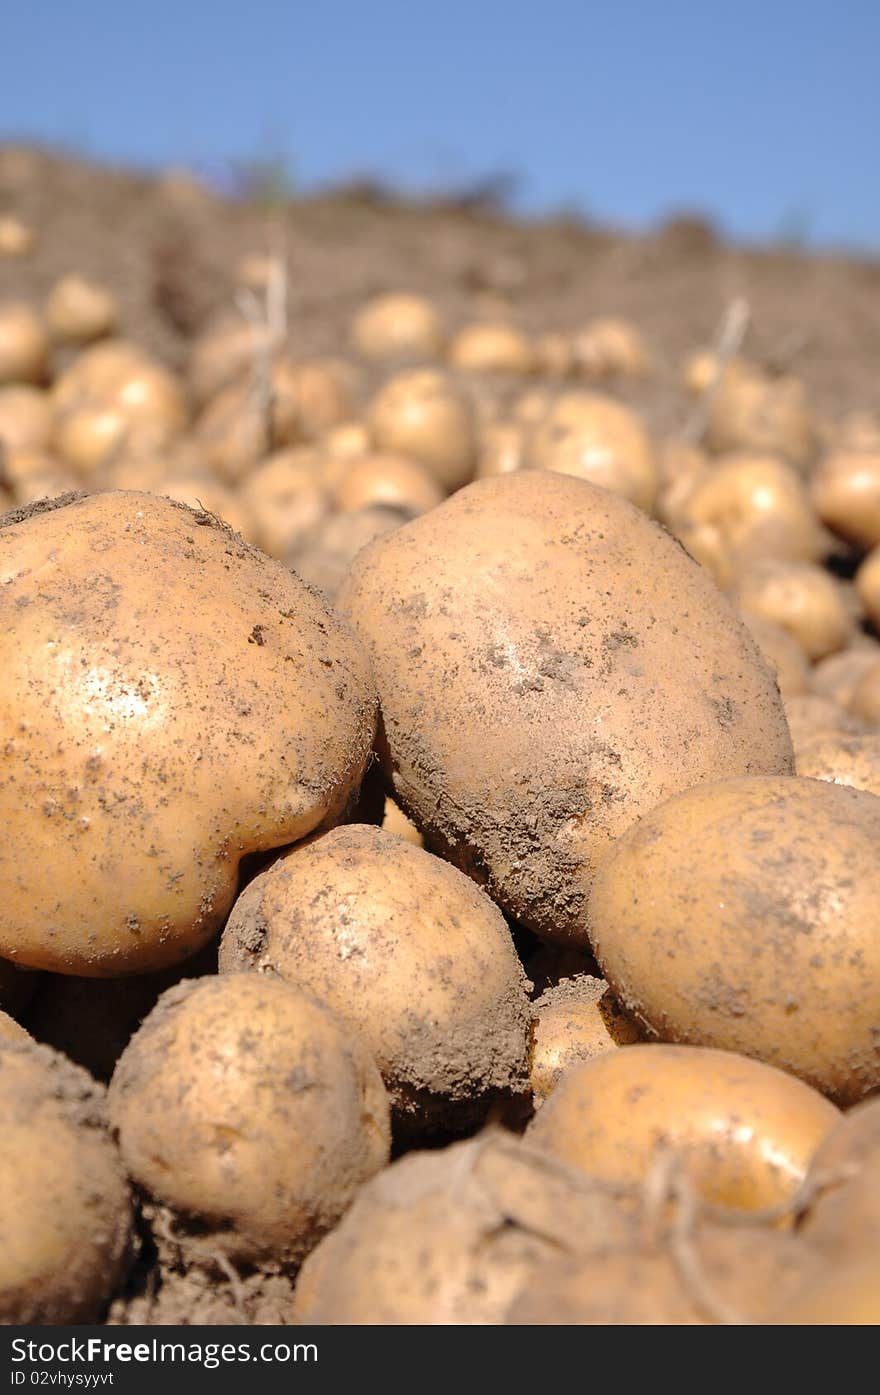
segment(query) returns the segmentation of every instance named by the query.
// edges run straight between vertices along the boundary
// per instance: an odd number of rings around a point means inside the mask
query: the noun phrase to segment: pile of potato
[[[875,1323],[880,1315],[880,973],[880,421],[817,419],[803,383],[727,350],[697,350],[676,379],[683,431],[660,438],[616,390],[658,372],[658,351],[620,319],[531,336],[500,310],[454,327],[430,300],[397,290],[362,305],[336,358],[302,358],[278,310],[278,263],[250,256],[240,270],[245,299],[191,341],[184,370],[172,371],[127,337],[113,294],[70,271],[41,303],[0,305],[0,700],[3,722],[0,942],[0,1321],[8,1323]],[[5,220],[6,256],[23,254],[22,235]]]

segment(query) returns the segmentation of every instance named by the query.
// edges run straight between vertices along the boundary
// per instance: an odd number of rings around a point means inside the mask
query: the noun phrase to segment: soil
[[[817,411],[834,416],[856,409],[880,410],[880,260],[805,255],[793,246],[746,249],[721,245],[709,225],[689,218],[670,223],[650,236],[633,237],[562,219],[525,224],[478,205],[406,205],[369,188],[354,188],[277,206],[221,200],[184,175],[156,177],[105,168],[43,152],[0,147],[0,214],[14,213],[37,231],[37,245],[27,257],[0,259],[0,298],[43,299],[58,276],[74,271],[104,283],[121,301],[123,331],[175,367],[181,366],[188,338],[212,316],[233,307],[235,265],[243,255],[277,249],[285,255],[289,274],[291,346],[301,353],[340,352],[352,314],[366,296],[383,290],[407,288],[433,295],[453,326],[501,300],[523,327],[534,331],[571,330],[595,315],[629,316],[643,329],[657,357],[659,371],[649,382],[622,390],[659,430],[679,426],[689,406],[677,387],[681,357],[710,340],[733,297],[744,296],[751,310],[748,355],[802,375]]]

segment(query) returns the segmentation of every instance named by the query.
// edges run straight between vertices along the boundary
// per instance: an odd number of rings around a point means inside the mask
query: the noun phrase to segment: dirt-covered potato
[[[451,366],[460,372],[473,373],[496,373],[518,375],[528,375],[534,372],[537,366],[535,351],[527,335],[511,323],[501,322],[472,324],[461,329],[453,338],[449,346],[449,359]]]
[[[860,567],[855,580],[857,593],[867,615],[876,629],[880,632],[880,545],[869,554]]]
[[[106,288],[75,274],[68,274],[55,282],[50,291],[46,304],[46,321],[51,337],[59,343],[82,345],[112,334],[116,328],[119,315],[119,308],[115,298]]]
[[[423,464],[440,486],[448,492],[458,489],[472,479],[476,463],[477,441],[476,419],[471,404],[451,379],[439,371],[423,369],[398,373],[383,386],[368,407],[367,423],[375,450],[408,456]]]
[[[817,426],[809,407],[804,386],[798,379],[790,377],[768,379],[751,366],[730,364],[713,387],[704,439],[707,447],[714,455],[731,451],[746,451],[779,456],[801,471],[806,471],[813,461],[818,445]]]
[[[785,709],[793,745],[796,755],[806,747],[831,735],[859,735],[865,732],[865,723],[830,699],[822,698],[809,692],[785,699]]]
[[[654,449],[648,433],[634,412],[612,398],[596,393],[569,391],[559,396],[529,434],[524,463],[528,468],[574,476],[623,496],[647,513],[653,512],[660,480]]]
[[[215,478],[206,474],[184,473],[170,471],[154,480],[151,484],[140,486],[146,491],[174,500],[198,511],[212,515],[241,535],[246,541],[256,544],[258,540],[256,525],[246,504],[239,495]],[[125,485],[118,487],[129,488],[138,486]]]
[[[271,970],[293,986],[322,1001],[361,1034],[376,1059],[400,1124],[407,1130],[472,1125],[495,1102],[525,1093],[530,1013],[527,982],[502,914],[463,873],[402,839],[371,826],[347,824],[287,854],[252,881],[233,908],[221,942],[220,971]]]
[[[866,550],[880,544],[880,441],[875,441],[869,449],[841,449],[830,452],[819,465],[811,480],[811,496],[818,515],[826,525],[848,541]]]
[[[232,974],[183,984],[166,991],[120,1058],[109,1089],[108,1110],[129,1176],[153,1198],[173,1212],[182,1250],[194,1258],[207,1248],[234,1260],[288,1263],[299,1261],[348,1207],[359,1186],[387,1163],[390,1149],[389,1105],[379,1074],[367,1047],[323,1006],[278,979],[258,974]]]
[[[834,1262],[863,1258],[876,1252],[880,1239],[880,1100],[874,1098],[851,1109],[828,1134],[813,1158],[805,1186],[808,1202],[801,1224],[802,1231],[809,1241]]]
[[[880,866],[880,799],[871,794],[820,780],[755,778],[725,781],[686,791],[648,814],[614,846],[595,879],[589,910],[594,952],[621,1005],[661,1039],[740,1052],[781,1067],[841,1101],[852,1102],[880,1087]]]
[[[7,452],[21,449],[42,451],[48,448],[52,430],[52,415],[47,392],[39,388],[25,384],[15,384],[0,388],[0,450]]]
[[[0,808],[6,831],[0,856],[6,890],[0,910],[0,955],[22,965],[98,977],[150,971],[184,960],[205,944],[224,919],[233,900],[242,855],[289,844],[341,816],[358,785],[370,747],[375,709],[364,654],[322,603],[292,575],[205,515],[145,494],[117,493],[59,500],[55,505],[5,515],[1,531],[3,696],[7,739]]]
[[[0,1039],[0,1324],[88,1323],[97,1321],[125,1271],[130,1240],[131,1216],[128,1189],[119,1158],[106,1127],[103,1089],[64,1057],[34,1043]]]
[[[811,675],[809,664],[801,647],[791,635],[780,626],[759,616],[745,612],[742,617],[763,656],[774,672],[784,701],[806,694],[809,690]]]
[[[427,469],[416,461],[403,456],[389,453],[367,452],[351,460],[341,472],[332,494],[332,501],[336,509],[346,512],[377,506],[399,508],[414,516],[427,511],[442,502],[445,493]]]
[[[777,624],[790,633],[801,646],[806,656],[814,662],[847,647],[854,633],[854,620],[840,584],[822,568],[807,562],[793,562],[765,559],[754,563],[738,575],[735,599],[742,610]]]
[[[793,757],[776,684],[752,641],[706,573],[641,512],[608,491],[551,472],[525,471],[476,483],[429,513],[379,540],[357,556],[337,601],[371,651],[382,704],[381,758],[392,795],[434,848],[485,885],[504,910],[545,939],[586,944],[586,897],[594,870],[608,848],[640,815],[683,787],[744,773],[787,774]]]
[[[880,797],[880,734],[852,735],[841,733],[827,735],[807,744],[796,752],[796,765],[798,776],[823,780],[865,791]]]
[[[395,292],[377,296],[362,306],[352,322],[351,331],[352,348],[362,357],[372,361],[438,358],[442,353],[445,341],[445,329],[440,314],[430,300],[414,294]]]
[[[31,1039],[29,1033],[12,1017],[0,1008],[0,1042],[7,1040],[27,1041]]]
[[[381,827],[385,832],[394,834],[420,848],[424,846],[424,840],[413,823],[388,795],[384,798],[384,807]]]
[[[772,456],[735,454],[720,459],[717,464],[697,477],[677,513],[674,530],[691,555],[708,567],[721,587],[730,586],[743,566],[758,559],[775,558],[786,561],[818,561],[826,550],[824,534],[815,517],[802,478],[793,467]]]
[[[650,1249],[638,1247],[548,1266],[535,1275],[509,1310],[507,1322],[514,1325],[675,1325],[736,1324],[760,1322],[785,1299],[795,1294],[819,1269],[819,1261],[808,1246],[790,1233],[750,1226],[730,1226],[705,1223],[684,1239],[685,1255],[679,1258],[669,1244]]]
[[[481,1325],[499,1323],[526,1282],[546,1264],[572,1255],[608,1252],[631,1239],[629,1222],[604,1189],[560,1166],[547,1167],[547,1160],[508,1134],[492,1131],[440,1151],[409,1153],[363,1188],[348,1213],[302,1266],[291,1317],[296,1324],[366,1325],[377,1324]]]
[[[48,368],[49,340],[47,332],[38,314],[27,303],[15,301],[0,304],[0,386],[7,384],[39,384],[45,380]]]
[[[873,728],[880,728],[880,662],[877,662],[862,676],[854,688],[849,707],[852,714],[856,719],[867,724]]]
[[[593,1176],[613,1182],[644,1183],[656,1162],[665,1154],[681,1164],[690,1183],[705,1200],[744,1210],[762,1209],[789,1200],[801,1184],[818,1145],[840,1117],[836,1108],[808,1085],[766,1064],[726,1051],[674,1045],[636,1044],[598,1056],[567,1073],[537,1114],[525,1137],[534,1145]]]
[[[622,1010],[603,979],[587,974],[580,974],[548,989],[534,1001],[529,1076],[535,1107],[539,1107],[554,1089],[565,1072],[573,1067],[602,1053],[641,1040],[642,1034],[637,1026]]]
[[[278,452],[264,460],[245,480],[239,496],[252,521],[257,544],[272,557],[285,560],[305,544],[326,514],[329,506],[328,489],[323,480],[318,452],[308,447],[297,447]]]

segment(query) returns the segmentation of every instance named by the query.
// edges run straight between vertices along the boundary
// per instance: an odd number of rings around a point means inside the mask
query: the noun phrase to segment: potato
[[[128,450],[161,448],[176,437],[187,425],[187,411],[180,383],[172,374],[134,345],[122,340],[107,340],[82,351],[52,386],[51,397],[56,416],[53,448],[84,477],[89,478],[124,445]]]
[[[119,493],[61,500],[57,505],[5,515],[0,537],[3,576],[2,655],[7,746],[0,810],[7,831],[0,856],[7,888],[0,911],[0,955],[27,966],[98,977],[150,971],[182,961],[206,943],[225,918],[235,896],[239,860],[246,853],[287,845],[341,816],[357,788],[371,744],[375,707],[363,653],[320,601],[292,576],[205,515],[148,495]]]
[[[8,301],[0,304],[0,387],[6,384],[39,384],[45,381],[48,367],[49,339],[42,320],[26,302]]]
[[[248,886],[233,909],[221,941],[220,972],[270,969],[296,988],[321,1001],[359,1033],[375,1057],[400,1124],[408,1131],[473,1124],[495,1102],[525,1093],[530,1012],[524,974],[502,915],[463,873],[400,838],[368,825],[349,825],[334,830],[277,860]]]
[[[682,368],[682,386],[691,396],[701,397],[714,387],[722,375],[733,380],[741,375],[758,371],[738,357],[729,358],[725,363],[713,350],[701,349],[688,356]]]
[[[806,1245],[790,1234],[758,1227],[738,1227],[704,1224],[687,1244],[699,1277],[689,1284],[669,1249],[629,1249],[554,1265],[537,1272],[509,1310],[507,1322],[513,1325],[700,1325],[716,1322],[743,1323],[760,1321],[785,1298],[798,1292],[807,1278],[818,1272],[818,1262]]]
[[[805,1186],[809,1199],[802,1221],[802,1233],[834,1264],[875,1255],[880,1238],[880,1100],[871,1099],[851,1109],[827,1136],[813,1158]]]
[[[656,1161],[665,1153],[681,1163],[687,1180],[706,1201],[732,1208],[757,1211],[789,1201],[801,1186],[812,1154],[840,1116],[834,1106],[804,1083],[770,1066],[726,1051],[672,1045],[637,1044],[598,1056],[566,1073],[525,1134],[530,1144],[593,1176],[613,1182],[643,1185]]]
[[[536,371],[537,363],[535,351],[527,335],[512,324],[499,321],[470,324],[459,331],[450,342],[448,355],[451,366],[458,371],[468,373],[493,373],[517,375],[529,375]]]
[[[0,216],[0,257],[7,257],[11,258],[25,256],[32,251],[36,241],[35,230],[14,215]]]
[[[675,532],[692,556],[708,567],[721,587],[730,586],[745,563],[767,558],[811,562],[820,560],[826,550],[823,534],[812,510],[803,482],[795,469],[772,456],[733,454],[721,458],[715,466],[696,478],[675,519]]]
[[[307,541],[327,512],[329,505],[328,492],[321,477],[321,457],[312,447],[295,447],[273,454],[261,463],[246,479],[240,493],[240,500],[251,520],[256,543],[273,558],[285,560]]]
[[[864,674],[855,688],[850,703],[850,711],[857,720],[867,724],[873,728],[880,728],[880,661]]]
[[[866,449],[843,448],[831,451],[822,461],[812,478],[810,487],[812,500],[818,515],[827,526],[854,545],[867,550],[880,544],[880,439]]]
[[[816,664],[811,671],[811,688],[816,695],[832,701],[844,708],[848,707],[856,687],[862,676],[880,660],[880,646],[867,642],[864,646],[852,647],[829,656]]]
[[[119,308],[115,297],[105,288],[78,275],[73,274],[62,277],[54,283],[46,303],[46,322],[52,338],[58,343],[82,345],[110,335],[116,330],[119,314]]]
[[[502,474],[511,473],[521,468],[524,459],[525,445],[525,437],[522,425],[506,421],[486,425],[481,432],[479,455],[475,477],[482,478]]]
[[[294,1324],[373,1325],[484,1325],[502,1322],[509,1306],[532,1274],[539,1274],[551,1259],[609,1251],[630,1239],[629,1222],[603,1189],[561,1167],[548,1168],[545,1160],[508,1134],[492,1131],[440,1151],[409,1153],[363,1188],[345,1218],[305,1262],[298,1281],[292,1315]]]
[[[196,338],[191,345],[186,372],[189,394],[196,408],[202,408],[224,389],[253,375],[256,365],[271,346],[270,331],[235,316],[211,325]]]
[[[817,426],[808,405],[803,384],[794,377],[768,379],[752,368],[743,366],[731,372],[729,364],[712,395],[704,438],[707,449],[715,455],[731,451],[746,451],[779,456],[797,469],[806,472],[814,459],[818,444]]]
[[[384,831],[395,835],[420,848],[425,845],[421,835],[413,824],[391,798],[386,796],[384,802],[384,809],[381,827]]]
[[[0,1043],[9,1040],[13,1040],[26,1042],[31,1040],[29,1033],[12,1017],[0,1008]]]
[[[875,628],[880,632],[880,545],[870,553],[861,565],[855,579],[856,590],[864,609]]]
[[[330,601],[334,601],[354,558],[361,549],[377,538],[395,529],[409,518],[404,511],[383,506],[373,506],[348,513],[327,516],[313,527],[286,559],[302,579],[325,595]]]
[[[593,379],[618,377],[629,378],[640,378],[649,374],[651,363],[650,355],[643,337],[634,325],[624,320],[609,317],[594,319],[572,338],[576,366],[584,376]]]
[[[216,1251],[234,1261],[297,1263],[347,1208],[360,1185],[386,1164],[391,1150],[387,1093],[367,1048],[323,1006],[278,980],[255,974],[233,974],[182,984],[166,992],[121,1056],[111,1081],[107,1107],[129,1175],[156,1200],[174,1212],[185,1257]]]
[[[742,618],[763,656],[775,674],[783,700],[787,702],[796,697],[807,694],[810,681],[810,668],[802,649],[795,639],[780,626],[759,616],[745,613]]]
[[[738,1051],[785,1069],[839,1100],[852,1103],[880,1085],[880,863],[880,799],[868,793],[819,780],[756,778],[726,781],[689,790],[648,814],[616,844],[596,876],[589,910],[595,954],[620,1004],[664,1040]]]
[[[36,1044],[0,1039],[0,1324],[96,1323],[126,1269],[132,1225],[127,1184],[104,1120],[104,1091],[83,1072],[60,1055]]]
[[[77,488],[79,481],[75,473],[66,465],[48,452],[30,448],[5,451],[0,462],[0,473],[16,505],[25,505],[41,499],[53,498]]]
[[[358,555],[336,601],[371,651],[384,722],[379,751],[391,794],[436,850],[481,882],[504,910],[541,937],[562,943],[587,944],[586,899],[593,871],[612,842],[646,810],[681,788],[725,775],[788,772],[793,760],[776,685],[747,634],[705,573],[665,533],[622,499],[589,483],[546,472],[525,471],[476,483],[431,512],[380,539]]]
[[[814,744],[816,740],[835,735],[859,735],[865,731],[865,724],[833,701],[807,693],[786,699],[785,706],[788,723],[796,755],[807,746]]]
[[[673,438],[660,442],[656,455],[660,487],[654,511],[658,519],[675,532],[684,505],[696,483],[710,469],[708,459],[700,448]]]
[[[643,1035],[615,1001],[605,981],[587,974],[581,974],[545,991],[535,1002],[530,1061],[530,1081],[536,1109],[544,1102],[567,1070],[602,1053],[641,1040]]]
[[[330,428],[321,438],[320,444],[329,456],[340,461],[354,460],[370,452],[370,440],[366,424],[362,421],[351,420]]]
[[[341,474],[332,494],[332,501],[335,508],[346,513],[378,505],[404,509],[413,516],[427,511],[443,501],[444,493],[427,469],[414,460],[390,453],[368,452],[351,460]]]
[[[646,431],[633,411],[609,397],[580,391],[571,391],[561,395],[532,430],[526,445],[525,467],[575,476],[620,494],[648,513],[653,512],[659,481],[654,449]]]
[[[22,449],[45,450],[48,446],[52,429],[52,416],[47,394],[39,388],[23,384],[0,388],[0,448],[6,451]]]
[[[258,540],[257,527],[246,503],[232,491],[215,478],[203,474],[170,472],[157,479],[150,485],[145,487],[147,492],[154,493],[186,505],[195,510],[210,514],[242,535],[246,541],[256,544]]]
[[[458,489],[473,477],[476,461],[477,440],[474,413],[469,401],[448,377],[437,371],[424,369],[405,372],[392,377],[372,400],[367,413],[367,424],[375,450],[409,456],[423,464],[440,486],[448,492]]]
[[[847,735],[842,733],[827,735],[805,745],[797,751],[796,765],[798,776],[823,780],[869,792],[880,797],[880,735]]]
[[[880,1261],[875,1253],[857,1262],[828,1271],[807,1284],[792,1297],[772,1310],[766,1320],[774,1326],[803,1325],[817,1326],[838,1325],[866,1325],[877,1326],[880,1322]]]
[[[361,357],[377,362],[398,359],[437,359],[442,353],[445,341],[445,331],[442,319],[431,301],[423,297],[406,293],[397,292],[377,296],[362,306],[351,324],[351,342],[354,349]]]
[[[808,659],[816,661],[847,647],[853,636],[854,622],[840,586],[828,573],[811,563],[766,559],[754,563],[739,574],[735,592],[737,603],[743,611],[780,625],[799,643]]]

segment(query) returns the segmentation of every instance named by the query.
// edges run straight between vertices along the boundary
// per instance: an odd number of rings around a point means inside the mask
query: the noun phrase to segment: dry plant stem
[[[727,365],[739,352],[748,330],[751,314],[749,303],[742,297],[737,297],[727,307],[722,317],[716,337],[714,352],[716,361],[713,379],[682,430],[682,438],[685,443],[695,445],[702,440]]]
[[[700,1209],[693,1189],[686,1177],[678,1158],[678,1165],[671,1175],[670,1199],[674,1207],[668,1243],[670,1254],[682,1284],[692,1302],[705,1316],[718,1325],[745,1325],[744,1317],[716,1293],[704,1273],[696,1242],[696,1232]]]
[[[262,428],[264,454],[268,454],[273,444],[272,416],[274,403],[272,372],[273,358],[286,341],[288,288],[286,267],[279,255],[273,255],[270,261],[269,273],[263,303],[250,289],[243,289],[236,296],[237,307],[248,322],[253,333],[252,391]]]

